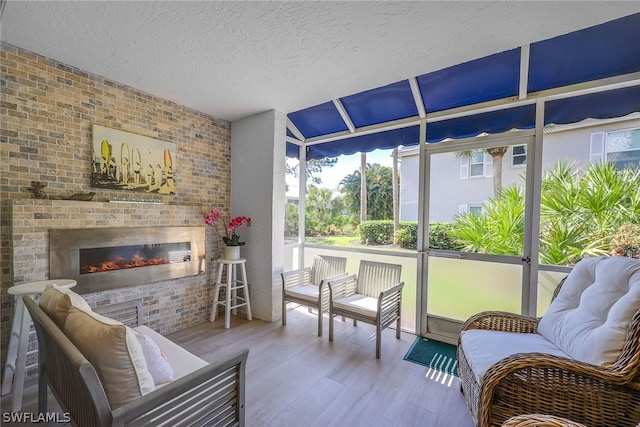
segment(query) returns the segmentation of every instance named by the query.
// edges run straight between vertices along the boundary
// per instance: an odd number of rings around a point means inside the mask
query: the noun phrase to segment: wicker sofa
[[[458,342],[458,358],[461,389],[476,424],[481,427],[501,425],[512,417],[524,414],[541,414],[568,419],[591,427],[604,426],[636,426],[640,421],[640,260],[620,257],[582,259],[558,287],[548,310],[541,319],[500,312],[484,312],[471,317],[462,326]]]
[[[208,425],[243,426],[244,422],[245,367],[248,354],[246,349],[226,357],[218,362],[210,364],[190,353],[142,324],[142,302],[138,301],[103,307],[98,311],[113,317],[107,318],[91,310],[77,294],[67,290],[67,295],[52,305],[45,289],[39,304],[27,296],[23,299],[33,319],[38,338],[39,376],[38,409],[41,414],[47,411],[47,385],[64,412],[68,413],[73,425],[84,426],[160,425],[175,426]],[[165,363],[159,373],[156,361],[153,370],[144,347],[144,356],[136,355],[144,346],[132,348],[141,337],[155,345]],[[148,363],[148,373],[126,371],[133,364],[136,370]],[[119,351],[120,343],[112,343],[119,336],[128,347]],[[91,318],[98,319],[95,330],[86,325],[93,325]],[[168,376],[158,385],[158,374]],[[93,337],[87,338],[87,333],[95,333]],[[126,323],[138,326],[130,328]],[[49,303],[43,306],[45,298]]]

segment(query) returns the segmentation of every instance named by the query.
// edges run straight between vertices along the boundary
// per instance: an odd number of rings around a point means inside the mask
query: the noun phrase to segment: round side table
[[[29,336],[32,322],[29,314],[25,307],[22,297],[27,295],[32,296],[43,292],[47,285],[54,284],[61,288],[72,288],[78,283],[73,279],[52,279],[15,285],[8,288],[7,292],[14,297],[14,312],[5,368],[3,377],[2,396],[12,392],[11,408],[12,412],[17,412],[21,409]]]
[[[213,322],[216,318],[218,309],[218,305],[225,305],[225,328],[230,328],[230,316],[232,309],[235,315],[238,307],[246,306],[247,319],[252,320],[250,299],[248,289],[246,269],[246,258],[234,259],[236,260],[222,259],[217,260],[218,266],[218,270],[217,279],[215,284],[213,305],[210,320]],[[225,301],[220,301],[219,296],[221,288],[225,288]],[[226,283],[222,283],[222,277],[225,266],[227,267],[226,279]],[[242,278],[240,279],[237,274],[237,268],[238,264],[241,268]],[[242,291],[242,297],[237,294],[238,290]]]

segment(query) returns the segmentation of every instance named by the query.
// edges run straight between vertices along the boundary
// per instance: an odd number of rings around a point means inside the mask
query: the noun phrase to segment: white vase
[[[240,246],[225,246],[224,255],[224,259],[229,260],[236,260],[240,258]]]

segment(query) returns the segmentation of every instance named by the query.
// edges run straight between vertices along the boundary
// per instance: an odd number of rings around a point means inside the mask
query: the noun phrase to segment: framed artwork
[[[94,124],[92,131],[92,156],[91,187],[162,194],[176,194],[175,176],[176,172],[176,148],[175,144],[144,136],[100,126]]]

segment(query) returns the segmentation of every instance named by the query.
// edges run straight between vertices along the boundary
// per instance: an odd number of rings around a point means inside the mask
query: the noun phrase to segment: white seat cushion
[[[569,358],[569,356],[539,334],[532,334],[474,329],[461,332],[461,341],[462,349],[478,383],[480,383],[483,376],[490,367],[502,359],[516,353],[529,353],[536,352]]]
[[[158,346],[168,361],[173,371],[173,379],[175,380],[185,376],[209,364],[178,345],[146,326],[142,325],[132,329],[152,338]]]
[[[377,306],[378,302],[377,298],[374,298],[359,294],[355,294],[345,298],[336,299],[333,303],[334,307],[358,313],[366,316],[375,317],[377,313]]]
[[[311,301],[318,301],[319,295],[319,287],[314,285],[304,285],[302,286],[298,286],[286,289],[285,291],[286,295],[290,295],[299,298]]]
[[[576,360],[596,365],[605,366],[610,365],[618,359],[622,351],[629,325],[635,312],[640,309],[640,260],[621,257],[585,258],[578,262],[566,279],[557,297],[552,303],[539,323],[538,332]]]

